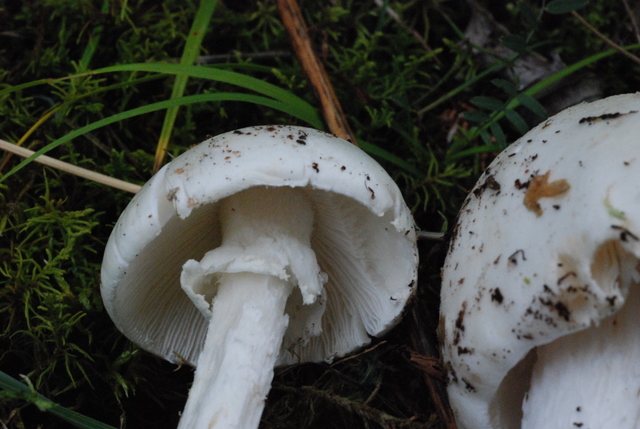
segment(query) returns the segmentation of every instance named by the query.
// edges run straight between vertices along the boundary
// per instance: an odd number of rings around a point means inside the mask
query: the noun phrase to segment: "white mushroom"
[[[640,291],[639,287],[640,229],[640,93],[612,97],[589,104],[580,104],[549,118],[500,154],[484,173],[462,206],[443,271],[440,337],[443,359],[449,372],[448,392],[460,428],[478,429],[640,428]]]
[[[378,164],[358,148],[337,137],[311,129],[289,126],[246,128],[211,138],[171,161],[142,188],[122,214],[107,244],[102,269],[102,294],[105,307],[119,329],[141,347],[172,362],[197,362],[195,378],[179,427],[248,428],[257,427],[276,366],[311,361],[330,361],[368,343],[371,336],[380,336],[395,325],[414,290],[417,271],[416,235],[411,215],[395,183]]]

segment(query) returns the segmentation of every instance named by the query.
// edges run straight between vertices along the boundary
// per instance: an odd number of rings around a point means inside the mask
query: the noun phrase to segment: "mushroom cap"
[[[528,388],[531,367],[535,359],[535,347],[598,324],[601,319],[616,312],[624,305],[630,284],[638,279],[637,264],[640,257],[640,188],[636,181],[640,176],[640,93],[610,97],[596,102],[577,105],[563,111],[540,124],[497,156],[481,177],[465,201],[459,215],[443,270],[441,297],[441,321],[439,330],[443,359],[449,373],[449,396],[460,428],[520,428],[522,399]]]
[[[371,337],[383,334],[398,322],[405,304],[414,292],[417,273],[416,234],[412,217],[397,186],[381,166],[357,147],[335,136],[312,129],[292,126],[264,126],[245,128],[211,138],[192,148],[170,162],[145,184],[121,215],[106,245],[101,274],[101,291],[106,310],[120,331],[141,347],[172,362],[196,362],[204,342],[208,321],[181,289],[180,277],[183,264],[190,259],[200,260],[208,251],[220,246],[221,238],[218,211],[221,199],[251,187],[295,187],[306,192],[315,210],[311,244],[321,270],[328,275],[324,293],[314,306],[322,306],[321,335],[308,338],[309,324],[307,312],[312,305],[305,305],[297,287],[289,298],[286,308],[290,321],[278,361],[278,365],[333,359],[368,343]]]

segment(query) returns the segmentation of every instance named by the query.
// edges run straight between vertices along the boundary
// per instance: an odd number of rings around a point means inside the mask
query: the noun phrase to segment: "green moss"
[[[91,377],[97,376],[91,346],[95,340],[94,323],[91,319],[103,312],[95,274],[100,268],[98,250],[101,244],[90,234],[99,222],[97,214],[91,209],[74,210],[66,200],[53,197],[48,181],[42,187],[30,184],[21,189],[19,181],[12,181],[11,188],[21,190],[11,192],[4,188],[0,196],[1,206],[0,235],[3,245],[0,251],[0,275],[3,279],[0,291],[0,326],[3,369],[13,375],[25,374],[39,392],[55,396],[85,384],[92,385]],[[40,197],[32,197],[39,192]]]

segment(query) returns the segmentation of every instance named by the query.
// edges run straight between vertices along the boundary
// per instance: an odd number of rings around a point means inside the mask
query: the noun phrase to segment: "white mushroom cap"
[[[444,362],[449,371],[449,396],[460,428],[520,428],[523,403],[541,347],[551,343],[568,357],[580,341],[556,343],[579,331],[588,332],[603,323],[615,330],[619,313],[640,278],[637,267],[640,256],[640,188],[637,182],[640,175],[640,94],[628,94],[572,107],[545,121],[505,150],[491,163],[467,198],[461,210],[443,270],[440,337]],[[599,370],[582,374],[571,390],[552,397],[553,388],[547,394],[557,407],[570,407],[578,414],[586,410],[577,401]],[[580,419],[552,422],[550,407],[538,411],[540,418],[548,423],[533,427],[621,427],[612,419],[603,426]],[[627,416],[627,427],[638,427],[634,416]],[[615,402],[624,389],[619,386],[611,401]],[[633,371],[636,388],[640,387],[637,371]],[[601,409],[601,419],[612,417]]]
[[[315,210],[311,244],[322,272],[326,274],[326,284],[312,279],[308,290],[302,284],[295,289],[286,306],[289,322],[277,363],[281,365],[307,361],[330,360],[368,343],[371,336],[381,335],[397,323],[407,301],[414,291],[417,269],[416,235],[412,218],[397,186],[381,166],[354,145],[324,132],[293,126],[266,126],[241,129],[209,139],[174,159],[153,177],[134,198],[121,216],[107,244],[102,269],[102,296],[108,313],[122,332],[141,347],[172,362],[197,362],[207,329],[207,319],[180,287],[181,269],[187,260],[201,260],[208,251],[220,245],[221,233],[218,223],[220,200],[249,188],[289,187],[303,189]],[[273,266],[264,268],[269,274]]]

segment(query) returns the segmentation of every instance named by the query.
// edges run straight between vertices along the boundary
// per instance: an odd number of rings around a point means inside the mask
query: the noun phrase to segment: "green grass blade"
[[[619,52],[613,49],[590,56],[555,73],[543,80],[533,85],[522,92],[520,97],[516,97],[509,102],[505,108],[505,110],[512,110],[521,105],[522,95],[530,99],[536,94],[566,77],[606,57]],[[505,112],[503,110],[492,117],[492,121],[498,121],[504,116]],[[632,50],[640,48],[640,44],[635,44],[624,47],[625,50]]]
[[[279,110],[298,118],[306,121],[308,119],[301,116],[294,106],[269,98],[250,94],[238,93],[216,93],[212,94],[201,94],[182,97],[178,99],[167,100],[140,107],[116,114],[75,130],[54,141],[37,151],[31,156],[27,158],[17,165],[10,171],[0,178],[0,183],[27,165],[39,156],[44,154],[57,147],[81,135],[99,128],[124,120],[148,113],[169,108],[169,107],[216,101],[239,101],[262,105]]]
[[[200,52],[202,41],[210,22],[217,3],[217,0],[201,0],[200,5],[197,11],[189,33],[180,63],[182,65],[193,65]],[[168,145],[177,116],[179,106],[175,106],[167,109],[156,151],[154,166],[154,172],[158,170],[166,154],[166,149]],[[187,75],[177,75],[172,90],[171,99],[181,98],[184,93],[188,79]]]
[[[102,33],[104,27],[103,25],[99,25],[92,30],[90,34],[89,40],[81,58],[78,64],[78,71],[85,71],[89,69],[89,65],[93,57],[100,42]],[[102,14],[108,14],[110,5],[108,1],[104,0],[101,11]]]
[[[489,75],[502,69],[511,61],[517,57],[517,54],[513,54],[507,61],[497,63],[493,65],[488,69],[450,91],[419,111],[419,115],[423,115],[456,95],[467,88]]]
[[[551,14],[561,14],[568,13],[573,11],[584,7],[588,5],[589,0],[553,0],[545,7],[545,11]]]
[[[283,103],[291,105],[292,109],[299,113],[295,116],[301,118],[315,128],[322,130],[324,127],[323,122],[317,110],[307,102],[288,91],[277,86],[256,78],[232,71],[200,66],[156,63],[135,63],[106,67],[88,72],[55,79],[42,79],[11,87],[0,91],[0,97],[12,92],[19,91],[36,85],[49,84],[64,80],[92,75],[128,71],[133,71],[181,75],[226,83],[254,91],[265,96],[269,96]]]
[[[553,74],[547,78],[533,85],[524,91],[522,93],[531,96],[532,96],[544,89],[579,70],[592,64],[604,58],[619,52],[613,49],[590,56]],[[520,101],[516,98],[507,105],[507,109],[512,109],[520,105]],[[634,50],[640,48],[640,43],[623,47],[626,50]]]
[[[154,63],[135,63],[108,67],[93,71],[93,73],[105,73],[127,71],[134,71],[149,72],[180,75],[184,74],[190,77],[200,78],[229,84],[251,90],[265,96],[271,97],[284,103],[295,105],[297,109],[302,109],[306,115],[315,115],[318,119],[313,125],[319,129],[323,128],[322,122],[316,109],[308,103],[290,92],[277,86],[247,75],[227,70],[223,70],[209,67],[185,65]]]
[[[613,49],[590,56],[555,73],[543,80],[533,85],[522,92],[520,97],[515,97],[506,105],[504,110],[496,113],[491,116],[491,123],[496,122],[502,119],[505,115],[505,111],[512,110],[521,105],[522,95],[526,97],[531,97],[562,79],[602,59],[619,52]],[[475,154],[476,152],[463,151],[453,156],[452,159],[456,159],[471,154]],[[488,123],[476,129],[476,135],[480,135],[492,124]],[[640,43],[623,47],[626,50],[634,50],[640,48]]]
[[[421,177],[423,174],[415,166],[385,150],[376,145],[363,141],[360,138],[358,141],[358,146],[363,150],[373,156],[384,160],[397,166],[416,177]]]
[[[494,145],[490,144],[491,145],[486,145],[474,147],[461,151],[447,157],[449,163],[454,161],[468,156],[480,154],[488,152],[499,152],[504,148],[498,145]]]
[[[0,370],[0,388],[34,403],[39,409],[47,411],[57,416],[79,428],[86,429],[115,429],[114,427],[98,421],[63,407],[40,394],[34,391],[28,386],[22,383]]]
[[[545,79],[533,85],[523,92],[529,95],[533,95],[545,88],[565,77],[577,71],[602,59],[619,52],[612,49],[591,56],[559,71]],[[516,57],[515,55],[502,62],[495,64],[485,71],[449,92],[419,111],[421,115],[441,104],[488,75],[505,67],[508,62]],[[505,107],[508,109],[512,109],[520,105],[519,100],[515,99]],[[626,50],[634,50],[640,48],[640,44],[635,44],[622,47]]]

